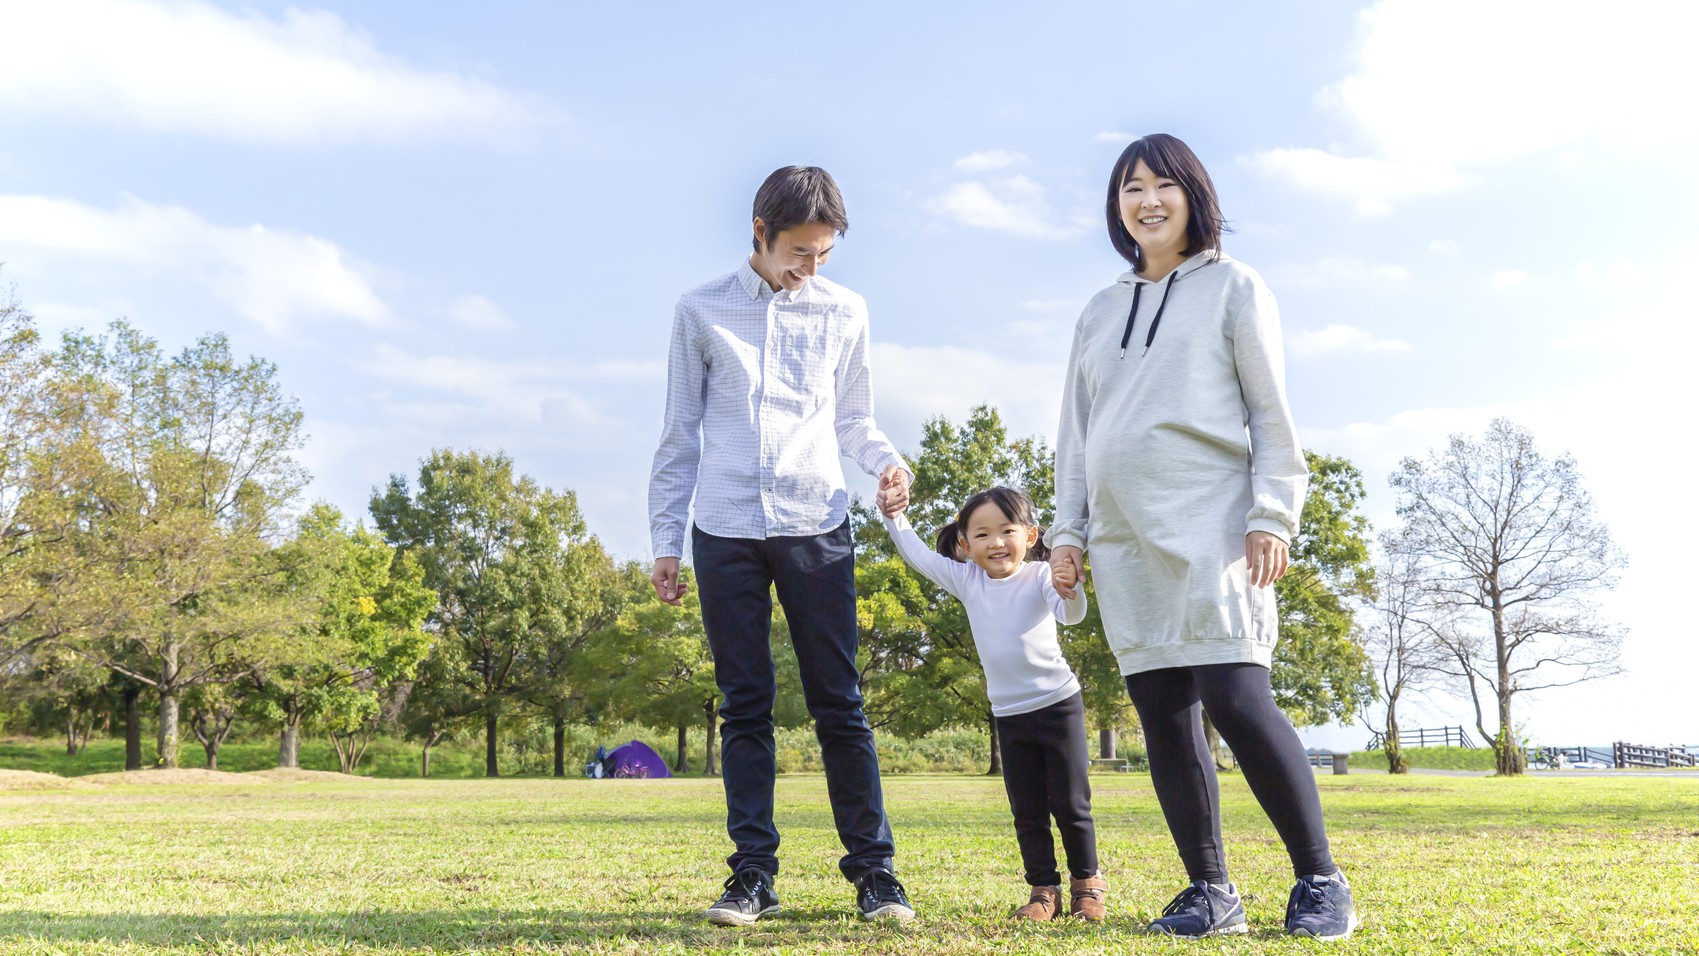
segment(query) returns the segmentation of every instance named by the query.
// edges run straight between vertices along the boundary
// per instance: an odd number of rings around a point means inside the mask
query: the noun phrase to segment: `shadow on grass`
[[[606,912],[559,910],[514,911],[475,909],[209,915],[154,913],[72,914],[0,910],[0,944],[24,942],[136,944],[165,947],[208,943],[252,943],[286,940],[334,949],[354,945],[416,949],[497,950],[523,943],[539,944],[621,940],[648,940],[708,948],[733,944],[741,948],[794,948],[833,939],[858,940],[923,932],[927,924],[865,923],[843,908],[790,908],[749,928],[723,928],[704,923],[701,909]]]

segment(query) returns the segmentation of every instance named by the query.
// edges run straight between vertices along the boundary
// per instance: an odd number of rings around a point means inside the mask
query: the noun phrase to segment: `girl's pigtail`
[[[1050,549],[1044,538],[1045,529],[1034,526],[1038,534],[1036,541],[1027,551],[1026,559],[1041,562],[1048,562],[1050,555]]]
[[[956,561],[960,561],[959,546],[961,535],[958,520],[953,520],[944,525],[938,533],[935,544],[935,549],[939,554]]]

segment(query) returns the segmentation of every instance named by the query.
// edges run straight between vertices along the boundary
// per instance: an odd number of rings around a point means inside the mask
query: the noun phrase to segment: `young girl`
[[[1051,571],[1031,500],[1019,491],[997,486],[969,497],[955,519],[939,531],[935,552],[922,543],[896,504],[885,511],[885,523],[900,554],[912,567],[963,602],[984,672],[997,730],[1005,783],[1030,892],[1029,901],[1014,914],[1019,919],[1048,920],[1061,915],[1060,881],[1049,819],[1053,814],[1060,829],[1070,874],[1070,914],[1093,922],[1104,919],[1107,883],[1099,876],[1088,779],[1088,753],[1080,686],[1059,647],[1055,622],[1077,624],[1087,612],[1083,593],[1065,598],[1058,594],[1058,586],[1072,594],[1078,576],[1069,567]]]
[[[1317,789],[1302,743],[1273,698],[1268,674],[1278,631],[1273,582],[1285,572],[1306,489],[1307,471],[1286,398],[1279,324],[1274,299],[1256,272],[1221,253],[1222,218],[1212,181],[1193,152],[1172,135],[1152,134],[1130,144],[1113,167],[1105,210],[1111,246],[1133,267],[1088,304],[1077,324],[1066,378],[1057,448],[1053,565],[1078,573],[1083,549],[1089,547],[1103,624],[1144,729],[1153,785],[1191,883],[1148,928],[1185,938],[1247,931],[1245,911],[1225,863],[1215,771],[1200,722],[1206,711],[1236,756],[1247,782],[1285,844],[1297,879],[1289,898],[1284,926],[1293,935],[1342,940],[1358,925],[1350,888],[1330,854]]]

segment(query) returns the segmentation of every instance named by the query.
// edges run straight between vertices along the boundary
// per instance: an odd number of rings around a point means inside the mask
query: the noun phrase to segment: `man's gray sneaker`
[[[1241,900],[1233,884],[1226,884],[1225,888],[1198,879],[1181,892],[1165,909],[1162,916],[1147,925],[1147,932],[1192,939],[1221,934],[1248,933],[1248,925]]]
[[[1289,897],[1285,921],[1286,930],[1290,935],[1327,940],[1347,939],[1359,924],[1350,887],[1341,872],[1336,871],[1328,876],[1307,876],[1299,878]]]
[[[705,916],[710,923],[725,926],[743,926],[754,924],[758,919],[779,913],[778,899],[771,886],[771,877],[758,867],[747,867],[735,873],[724,882],[724,894],[706,911]]]
[[[864,919],[890,919],[898,921],[912,920],[915,915],[902,885],[890,871],[881,867],[875,867],[864,872],[856,881],[858,910]]]

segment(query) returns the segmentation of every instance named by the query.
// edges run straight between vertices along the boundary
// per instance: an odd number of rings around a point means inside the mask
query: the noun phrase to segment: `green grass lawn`
[[[1112,887],[1107,925],[1013,925],[1006,916],[1025,894],[1000,780],[968,776],[889,776],[885,783],[902,873],[921,918],[908,926],[865,925],[853,917],[850,887],[836,875],[837,845],[820,776],[788,775],[777,784],[785,869],[777,883],[785,913],[744,931],[709,927],[699,913],[717,895],[727,849],[718,781],[348,780],[181,785],[47,781],[60,789],[0,789],[0,953],[803,953],[1297,953],[1331,945],[1284,938],[1278,929],[1291,876],[1284,853],[1239,776],[1223,780],[1224,818],[1234,876],[1247,895],[1251,937],[1190,943],[1142,936],[1139,931],[1184,882],[1146,776],[1108,773],[1093,778],[1103,869]],[[1364,953],[1696,953],[1699,945],[1699,779],[1516,779],[1354,776],[1318,776],[1337,856],[1353,878],[1364,922],[1356,937],[1336,949]]]

